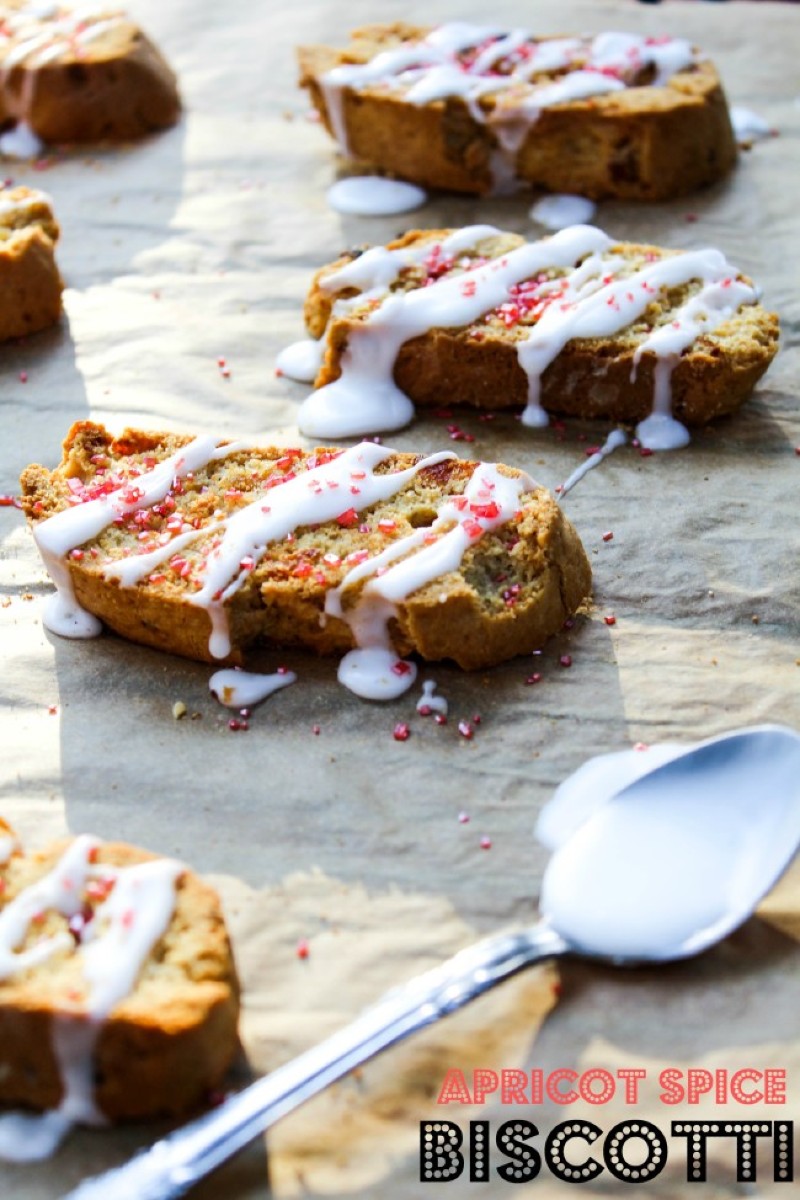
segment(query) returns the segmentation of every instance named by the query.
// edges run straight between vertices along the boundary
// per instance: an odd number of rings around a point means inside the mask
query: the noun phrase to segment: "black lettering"
[[[489,1137],[490,1125],[489,1121],[470,1121],[470,1182],[487,1182],[490,1178],[490,1150]]]
[[[707,1140],[712,1137],[732,1137],[736,1139],[736,1182],[757,1182],[757,1164],[756,1160],[757,1138],[772,1135],[772,1121],[740,1121],[710,1122],[696,1121],[691,1122],[672,1122],[672,1136],[686,1137],[687,1141],[687,1181],[691,1183],[701,1183],[706,1181],[707,1165]]]
[[[527,1182],[533,1179],[539,1174],[541,1167],[541,1155],[526,1143],[528,1139],[538,1134],[537,1126],[526,1120],[519,1119],[503,1123],[499,1128],[496,1137],[497,1149],[512,1161],[497,1168],[497,1173],[504,1181],[517,1184]]]
[[[588,1182],[602,1173],[604,1167],[589,1157],[581,1164],[576,1165],[566,1159],[565,1144],[574,1138],[582,1138],[591,1145],[602,1135],[602,1130],[592,1123],[584,1120],[564,1121],[555,1126],[547,1138],[545,1146],[545,1159],[550,1170],[565,1182],[576,1184]]]
[[[647,1121],[640,1120],[622,1122],[613,1127],[606,1138],[603,1149],[604,1160],[610,1172],[622,1182],[637,1184],[650,1181],[663,1171],[667,1161],[668,1153],[666,1139],[658,1127]],[[646,1158],[641,1163],[632,1164],[625,1158],[624,1151],[625,1146],[629,1140],[645,1141],[647,1151]]]
[[[445,1182],[459,1178],[464,1170],[464,1158],[460,1151],[463,1140],[461,1129],[456,1123],[449,1121],[421,1121],[420,1126],[420,1180],[424,1182]]]

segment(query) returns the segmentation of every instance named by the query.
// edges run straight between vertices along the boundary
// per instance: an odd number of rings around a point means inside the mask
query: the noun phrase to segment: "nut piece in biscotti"
[[[311,437],[331,437],[391,429],[391,402],[404,395],[421,408],[456,403],[483,409],[524,408],[524,424],[546,424],[545,412],[639,423],[638,435],[654,448],[669,448],[658,441],[687,440],[677,424],[700,425],[741,407],[778,348],[778,318],[759,305],[757,288],[714,248],[679,252],[648,245],[616,243],[595,226],[574,226],[534,243],[485,225],[455,230],[412,230],[387,246],[349,252],[316,274],[306,302],[305,319],[311,335],[325,340],[325,358],[313,392],[300,409],[299,425]]]
[[[183,866],[128,845],[83,837],[24,854],[3,822],[0,841],[0,1103],[44,1110],[62,1108],[71,1119],[94,1122],[97,1115],[115,1120],[184,1113],[203,1103],[220,1083],[237,1050],[238,984],[219,900],[213,889]],[[85,1095],[79,1081],[91,1081]]]
[[[63,284],[54,258],[54,248],[60,232],[48,198],[44,193],[24,187],[0,188],[0,341],[37,332],[56,323],[60,317]]]
[[[482,668],[539,647],[587,597],[592,582],[588,560],[576,532],[550,494],[515,468],[462,461],[446,452],[424,458],[365,442],[348,450],[255,448],[169,434],[127,431],[116,439],[101,426],[81,421],[66,438],[63,461],[54,471],[31,465],[21,477],[23,504],[46,564],[59,590],[59,611],[48,627],[62,633],[74,612],[89,611],[122,637],[194,659],[240,661],[245,648],[259,639],[336,654],[378,643],[396,656],[415,652],[427,660],[452,659],[465,669]]]
[[[30,5],[24,0],[1,0],[0,5],[0,123],[23,122],[45,143],[127,141],[174,124],[180,114],[180,102],[174,73],[155,46],[124,12],[113,6],[95,6],[91,12],[78,5]]]
[[[735,165],[737,150],[725,97],[714,65],[684,39],[613,33],[543,39],[521,31],[455,22],[432,28],[398,23],[357,28],[343,50],[316,45],[299,48],[300,78],[327,128],[345,154],[422,185],[476,194],[507,190],[516,179],[549,191],[650,201],[682,195],[723,177]]]

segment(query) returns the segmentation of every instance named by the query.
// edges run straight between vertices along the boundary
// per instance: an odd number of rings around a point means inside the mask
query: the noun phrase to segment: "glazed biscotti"
[[[60,232],[49,199],[43,192],[24,187],[0,188],[0,341],[37,332],[57,322],[61,313],[62,281],[55,261],[54,248]]]
[[[62,1135],[71,1124],[185,1113],[202,1102],[220,1082],[237,1049],[238,985],[217,893],[180,864],[126,845],[83,836],[24,854],[8,825],[0,827],[0,1104],[55,1111],[51,1118]]]
[[[590,567],[577,535],[551,495],[513,467],[462,461],[448,452],[423,457],[365,442],[350,449],[287,450],[129,430],[115,439],[103,427],[83,421],[72,428],[65,443],[63,462],[53,471],[33,465],[22,474],[23,505],[33,525],[35,538],[58,592],[45,623],[57,632],[80,635],[93,632],[89,613],[132,641],[200,660],[240,660],[247,646],[259,639],[331,653],[352,652],[362,664],[383,655],[402,673],[398,656],[414,651],[428,660],[452,659],[465,669],[481,668],[539,647],[575,611],[590,591]]]
[[[547,424],[546,412],[640,423],[636,433],[645,444],[660,449],[687,440],[682,424],[700,425],[740,407],[778,350],[778,319],[759,305],[757,288],[715,249],[676,252],[653,246],[616,243],[595,226],[574,226],[534,243],[487,225],[455,230],[411,231],[387,246],[352,251],[316,274],[304,311],[310,334],[324,340],[324,359],[314,391],[301,408],[299,426],[311,437],[332,437],[397,428],[412,418],[412,403],[427,407],[453,403],[488,409],[522,407],[525,424]]]
[[[725,176],[735,163],[737,150],[724,94],[714,65],[684,39],[607,33],[592,37],[539,38],[523,30],[455,22],[431,28],[399,23],[368,26],[354,31],[350,44],[341,50],[318,45],[300,48],[301,83],[344,154],[425,186],[479,194],[505,190],[517,180],[551,191],[650,201],[682,195]]]
[[[0,5],[0,124],[23,123],[43,142],[58,143],[130,140],[175,123],[181,107],[174,74],[152,42],[120,9],[110,4],[70,5],[33,0],[1,0]]]

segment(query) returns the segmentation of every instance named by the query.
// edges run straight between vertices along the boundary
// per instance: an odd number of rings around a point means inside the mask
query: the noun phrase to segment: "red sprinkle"
[[[447,715],[440,713],[438,713],[434,715],[435,722],[439,725],[447,725]]]
[[[467,740],[471,740],[475,734],[472,725],[467,721],[463,720],[458,723],[458,733]]]
[[[56,704],[52,704],[48,706],[48,713],[51,715],[56,715],[58,712],[58,708]]]
[[[406,741],[410,736],[411,731],[407,723],[402,722],[396,724],[394,728],[393,735],[394,739],[398,741]]]
[[[639,449],[639,453],[641,457],[649,457],[653,455],[654,451],[649,448],[643,447]]]
[[[358,514],[355,508],[350,508],[339,515],[336,519],[337,523],[343,527],[348,527],[358,523]]]
[[[470,819],[469,814],[463,811],[458,814],[458,822],[464,824],[469,823]]]
[[[398,660],[392,665],[391,669],[394,674],[401,677],[410,673],[412,669],[411,664],[402,660]]]
[[[608,626],[614,626],[616,623],[616,618],[612,613],[603,617],[604,623]]]
[[[22,507],[20,499],[18,497],[8,494],[0,495],[0,507],[11,507],[20,508]],[[798,448],[798,453],[800,453],[800,448]]]
[[[21,383],[26,383],[28,380],[28,372],[22,369],[19,373],[19,379]]]
[[[321,730],[320,726],[316,724],[312,726],[312,733],[316,736],[320,735]]]
[[[689,223],[694,223],[698,221],[698,215],[695,213],[686,213],[685,216],[685,220]]]
[[[487,836],[483,836],[480,840],[480,848],[484,850],[489,850],[492,846],[492,842],[491,838]]]
[[[562,667],[567,668],[571,667],[573,661],[571,655],[565,654],[560,657],[559,662]]]
[[[535,684],[541,681],[542,677],[541,673],[535,673],[525,678],[525,684],[530,685]]]
[[[608,531],[602,534],[602,539],[605,543],[613,540],[614,536],[613,531]]]
[[[304,938],[298,941],[296,948],[296,956],[303,961],[309,957],[309,942]]]

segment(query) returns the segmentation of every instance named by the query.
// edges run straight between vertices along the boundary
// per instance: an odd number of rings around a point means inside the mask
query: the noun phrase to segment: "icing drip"
[[[328,189],[327,198],[330,207],[339,213],[370,216],[393,215],[412,211],[423,205],[427,199],[427,193],[422,189],[410,184],[374,176],[344,178]]]
[[[627,436],[623,431],[618,429],[611,432],[602,447],[598,451],[587,458],[564,482],[556,491],[558,501],[562,500],[567,493],[590,471],[595,468],[616,449],[627,443]]]
[[[448,701],[444,696],[435,694],[437,683],[433,680],[429,679],[422,682],[422,694],[416,705],[416,710],[423,715],[427,715],[433,712],[446,716],[448,712]]]
[[[0,153],[12,158],[27,159],[34,158],[40,154],[44,147],[43,143],[25,122],[18,122],[13,128],[0,135]]]
[[[313,383],[322,365],[324,354],[324,342],[311,339],[305,339],[291,344],[278,354],[276,361],[276,370],[279,374],[300,382]]]
[[[656,357],[654,413],[636,432],[645,445],[660,450],[687,443],[688,434],[671,415],[671,370],[699,335],[710,333],[743,305],[758,300],[755,288],[741,280],[719,250],[703,249],[657,258],[634,270],[622,255],[612,253],[612,242],[601,230],[580,224],[488,260],[478,256],[462,273],[433,276],[409,291],[389,290],[405,268],[438,254],[437,262],[453,257],[446,248],[454,239],[396,249],[375,248],[324,278],[326,289],[361,287],[361,296],[334,304],[334,318],[359,309],[359,319],[348,328],[346,348],[340,359],[340,377],[310,395],[301,406],[298,419],[301,430],[309,436],[332,438],[390,429],[412,416],[411,402],[393,381],[394,366],[400,349],[408,341],[435,328],[465,328],[493,313],[519,332],[514,347],[528,381],[528,401],[522,424],[537,427],[548,423],[540,402],[541,377],[571,339],[611,337],[641,320],[652,302],[668,290],[698,282],[701,286],[674,313],[671,320],[640,336],[633,370],[645,353]],[[490,236],[486,226],[459,230],[473,245]],[[548,270],[565,272],[555,277],[536,278]],[[461,240],[458,254],[470,249],[469,242]],[[525,316],[536,323],[520,324]]]
[[[530,218],[550,230],[560,230],[573,224],[589,222],[596,211],[596,206],[591,200],[577,195],[556,194],[544,196],[529,209]]]
[[[326,595],[325,612],[349,624],[357,647],[344,657],[339,669],[339,682],[366,699],[392,699],[406,691],[416,680],[416,667],[396,658],[389,633],[389,622],[397,616],[397,605],[424,586],[458,569],[468,548],[487,532],[512,519],[519,509],[521,494],[537,486],[526,474],[510,477],[500,473],[495,464],[479,463],[462,495],[444,500],[434,522],[393,543],[381,553],[352,568],[338,587]],[[349,588],[364,582],[355,604],[346,608],[343,600]]]
[[[296,682],[297,677],[295,673],[288,671],[268,675],[228,669],[224,669],[214,673],[209,680],[209,688],[212,694],[224,706],[236,709],[252,706],[260,703],[275,692]]]
[[[74,840],[50,872],[18,893],[0,912],[0,980],[43,964],[55,955],[71,951],[78,956],[88,992],[83,1009],[59,1015],[53,1026],[53,1046],[63,1085],[63,1097],[57,1110],[37,1116],[10,1114],[0,1118],[0,1156],[21,1161],[48,1157],[75,1123],[102,1124],[105,1120],[94,1104],[93,1053],[103,1020],[130,994],[151,951],[168,928],[174,911],[177,879],[184,869],[177,861],[158,859],[123,868],[94,863],[99,840],[84,835]],[[45,913],[57,912],[69,922],[69,930],[43,937],[22,949],[32,923]],[[95,881],[104,892],[87,919],[85,904],[88,885]]]
[[[501,185],[513,169],[517,151],[543,108],[635,86],[647,68],[655,70],[654,84],[660,86],[696,61],[691,45],[683,39],[645,37],[611,32],[594,37],[536,40],[522,28],[507,32],[498,27],[452,22],[436,27],[421,40],[379,53],[367,63],[339,65],[320,79],[332,131],[344,154],[350,154],[344,110],[344,92],[375,88],[399,93],[407,104],[423,105],[455,96],[463,101],[474,121],[491,126],[508,163],[494,178]]]
[[[156,567],[201,538],[217,535],[202,565],[203,580],[198,590],[186,596],[187,602],[207,610],[211,622],[210,653],[217,658],[227,657],[231,648],[225,602],[238,591],[263,556],[269,544],[286,538],[300,527],[334,520],[347,510],[359,511],[394,495],[422,469],[453,457],[448,451],[432,455],[401,471],[377,475],[374,470],[395,452],[371,443],[363,443],[318,466],[281,481],[279,486],[265,489],[255,501],[198,531],[190,526],[155,549],[120,558],[104,566],[104,574],[129,588],[142,580]],[[147,508],[164,499],[174,481],[241,448],[237,443],[219,446],[214,438],[200,437],[147,471],[99,498],[86,500],[40,523],[33,533],[57,591],[55,603],[59,611],[69,608],[77,623],[88,617],[75,598],[65,556],[72,549],[96,537],[119,516]]]
[[[773,135],[773,130],[765,120],[753,111],[740,106],[732,106],[730,110],[730,116],[736,140],[740,146],[750,146],[753,142],[768,138]]]

